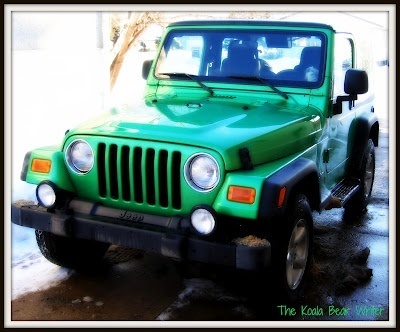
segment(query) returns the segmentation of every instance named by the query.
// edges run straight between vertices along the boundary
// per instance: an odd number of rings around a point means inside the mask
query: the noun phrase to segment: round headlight
[[[56,195],[55,190],[50,184],[43,182],[43,183],[39,184],[36,190],[36,193],[39,204],[47,208],[53,207],[56,201]]]
[[[191,224],[194,229],[200,234],[203,235],[207,235],[211,234],[214,230],[216,225],[215,219],[213,211],[209,208],[203,207],[196,207],[192,212],[190,218]]]
[[[207,154],[196,154],[190,158],[187,162],[185,166],[185,176],[186,180],[195,190],[202,191],[210,191],[216,187],[220,179],[220,172],[218,164],[216,160],[211,156]]]
[[[68,165],[74,172],[79,173],[88,173],[92,169],[94,162],[94,157],[93,150],[87,142],[83,140],[74,140],[68,147],[66,153],[66,160]]]

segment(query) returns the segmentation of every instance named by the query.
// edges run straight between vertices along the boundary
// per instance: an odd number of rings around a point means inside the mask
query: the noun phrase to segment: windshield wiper
[[[214,95],[214,91],[210,88],[202,83],[199,78],[195,75],[193,75],[186,73],[181,73],[174,72],[170,73],[159,73],[159,75],[163,75],[175,77],[187,77],[194,81],[201,87],[212,95]]]
[[[236,75],[231,75],[227,77],[247,80],[258,81],[268,86],[269,87],[275,92],[281,96],[285,99],[287,99],[289,98],[287,94],[284,92],[280,90],[270,83],[268,79],[264,79],[260,77],[254,76],[250,76],[242,75],[244,76]]]

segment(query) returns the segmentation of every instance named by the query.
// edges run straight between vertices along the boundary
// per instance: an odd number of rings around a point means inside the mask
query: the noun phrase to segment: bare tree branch
[[[121,68],[126,54],[129,49],[135,42],[139,36],[150,24],[154,23],[158,23],[161,21],[162,13],[156,12],[138,12],[130,16],[129,22],[120,35],[120,39],[122,39],[119,44],[115,46],[117,50],[115,51],[116,55],[115,55],[110,67],[110,89],[112,90],[118,77]]]
[[[137,40],[140,35],[149,25],[154,23],[162,26],[166,26],[171,21],[179,19],[187,19],[193,17],[215,18],[215,16],[207,15],[207,13],[184,13],[184,17],[181,13],[174,17],[169,17],[168,22],[167,23],[165,15],[161,12],[135,12],[137,13],[128,12],[126,17],[128,24],[124,19],[121,24],[117,31],[118,35],[114,39],[115,44],[112,53],[114,54],[112,62],[110,66],[110,90],[112,90],[116,82],[126,54],[130,48]],[[265,19],[270,18],[270,12],[230,12],[227,18],[242,19]]]

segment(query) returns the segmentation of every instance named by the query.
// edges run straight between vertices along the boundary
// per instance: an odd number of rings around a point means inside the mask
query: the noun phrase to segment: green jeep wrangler
[[[189,21],[170,24],[160,43],[155,60],[143,62],[143,77],[148,80],[143,100],[135,105],[111,108],[108,113],[67,132],[61,144],[33,150],[26,154],[21,175],[21,180],[37,185],[37,205],[18,202],[12,203],[12,223],[34,228],[41,252],[49,261],[65,267],[86,268],[100,262],[111,243],[164,255],[179,260],[214,264],[254,271],[269,271],[282,296],[295,301],[302,290],[312,261],[313,235],[313,211],[343,207],[347,216],[358,216],[364,211],[370,199],[374,179],[375,159],[374,147],[378,145],[379,124],[374,113],[372,94],[368,93],[367,71],[356,69],[356,47],[351,34],[337,32],[330,26],[322,24],[261,21]]]

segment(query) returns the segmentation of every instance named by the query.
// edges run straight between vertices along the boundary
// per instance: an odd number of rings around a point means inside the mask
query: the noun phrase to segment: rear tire
[[[41,252],[45,258],[56,265],[79,270],[89,270],[101,266],[103,261],[102,259],[110,244],[95,241],[67,238],[43,231],[37,230],[35,232],[37,243]]]
[[[287,215],[274,230],[272,242],[272,265],[274,280],[273,290],[276,285],[278,292],[275,294],[278,299],[284,299],[293,302],[297,301],[300,297],[304,289],[311,265],[312,249],[313,245],[313,221],[311,209],[307,198],[303,195],[297,195],[288,209]]]
[[[348,201],[344,207],[345,211],[344,220],[351,220],[351,218],[356,218],[360,216],[366,212],[366,208],[370,200],[374,181],[375,169],[375,150],[373,142],[370,138],[366,145],[360,169],[356,172],[355,176],[361,180],[360,188],[356,194]]]

